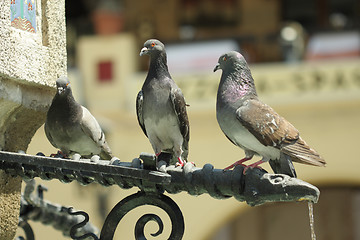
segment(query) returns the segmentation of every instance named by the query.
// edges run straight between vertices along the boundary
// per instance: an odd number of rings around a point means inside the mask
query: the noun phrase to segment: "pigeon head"
[[[67,77],[63,76],[61,76],[61,77],[57,79],[56,83],[57,89],[57,94],[60,95],[64,95],[65,93],[69,93],[71,91],[70,84],[70,83]]]
[[[257,95],[255,85],[251,72],[247,63],[244,57],[240,53],[235,51],[231,51],[220,56],[218,63],[214,68],[214,72],[222,68],[222,73],[221,82],[225,82],[224,81],[236,83],[239,87],[237,89],[243,91],[243,95]]]
[[[214,70],[214,72],[220,69],[221,69],[224,71],[228,71],[237,70],[239,71],[244,70],[248,70],[249,68],[247,63],[245,59],[240,53],[235,51],[231,51],[220,56],[218,63],[215,67]]]
[[[151,56],[156,55],[157,55],[160,53],[164,53],[165,51],[165,47],[163,43],[158,40],[154,39],[149,39],[144,43],[144,47],[141,49],[140,56],[147,55]]]

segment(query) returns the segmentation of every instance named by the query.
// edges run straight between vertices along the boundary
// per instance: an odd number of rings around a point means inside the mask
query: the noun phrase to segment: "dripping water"
[[[311,238],[312,240],[316,240],[316,236],[314,226],[314,219],[313,206],[313,202],[309,201],[308,204],[309,214],[310,226],[311,234]]]

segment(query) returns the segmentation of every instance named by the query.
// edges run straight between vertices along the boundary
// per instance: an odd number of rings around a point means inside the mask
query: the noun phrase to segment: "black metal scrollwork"
[[[127,213],[136,208],[140,206],[146,205],[150,205],[158,207],[162,209],[167,213],[170,218],[172,226],[172,230],[170,235],[168,239],[177,240],[181,240],[184,233],[184,219],[181,211],[177,204],[170,198],[162,194],[156,193],[149,193],[141,191],[122,199],[111,211],[107,217],[103,226],[100,237],[101,240],[112,240],[114,236],[115,231],[118,225],[121,220]],[[162,221],[159,216],[152,214],[144,214],[137,222],[135,228],[135,239],[145,239],[144,228],[149,221],[153,221],[157,222],[159,229],[156,233],[150,234],[153,236],[157,236],[163,232],[163,225]]]
[[[109,213],[105,221],[99,238],[93,233],[88,233],[81,235],[77,234],[78,229],[86,225],[89,221],[89,217],[87,213],[82,211],[76,211],[72,212],[72,208],[67,209],[70,215],[80,215],[84,216],[84,220],[82,222],[78,223],[71,228],[70,233],[71,238],[77,240],[85,239],[102,240],[113,240],[115,232],[120,222],[127,213],[140,206],[149,205],[159,207],[167,213],[171,221],[172,229],[168,239],[175,240],[181,240],[184,233],[184,219],[181,211],[177,204],[170,198],[160,193],[140,191],[129,196],[120,201]],[[146,224],[151,221],[155,221],[158,225],[158,231],[150,234],[154,237],[156,237],[163,233],[164,226],[163,222],[159,216],[155,214],[145,214],[136,221],[134,233],[136,240],[146,240],[144,229]]]
[[[78,229],[83,228],[89,221],[89,216],[86,212],[82,211],[73,211],[73,208],[71,207],[69,208],[68,209],[68,213],[71,215],[79,216],[83,216],[84,218],[84,220],[72,226],[70,230],[70,237],[75,240],[79,240],[93,238],[94,240],[98,240],[98,238],[95,234],[90,232],[88,233],[86,233],[80,236],[76,236],[80,234],[78,234]]]
[[[158,236],[159,235],[163,232],[164,226],[162,221],[160,217],[154,214],[146,214],[141,217],[140,217],[136,223],[135,228],[135,235],[136,239],[145,239],[144,229],[146,224],[150,221],[154,221],[158,224],[159,228],[157,232],[150,234],[154,237]]]
[[[23,220],[20,216],[19,221],[19,222],[18,226],[22,228],[25,234],[25,238],[21,236],[17,237],[16,240],[35,240],[35,237],[32,229],[28,222],[25,220]]]
[[[73,160],[29,155],[21,153],[13,153],[0,151],[0,168],[13,176],[20,176],[28,183],[22,198],[20,216],[25,220],[42,221],[62,230],[64,235],[69,235],[68,231],[71,227],[71,236],[75,239],[93,239],[98,240],[97,231],[88,221],[88,215],[84,212],[74,212],[69,215],[68,208],[43,200],[43,187],[39,186],[37,197],[31,194],[35,188],[35,183],[29,180],[38,177],[47,180],[58,179],[62,182],[67,183],[73,181],[86,185],[92,182],[96,182],[104,186],[115,185],[125,189],[137,186],[141,191],[125,198],[118,203],[108,215],[102,228],[100,236],[100,240],[112,240],[119,223],[128,212],[140,206],[147,205],[155,206],[164,210],[171,219],[172,229],[169,239],[174,240],[181,239],[184,233],[184,221],[182,213],[176,203],[168,197],[162,194],[165,191],[174,194],[185,191],[192,195],[200,195],[206,193],[217,199],[224,199],[232,196],[239,201],[245,201],[252,206],[260,205],[266,202],[308,200],[316,203],[319,197],[319,191],[315,186],[298,179],[279,174],[270,174],[258,169],[249,169],[244,176],[242,166],[237,166],[234,170],[228,171],[217,169],[208,163],[202,168],[197,168],[189,162],[182,168],[167,164],[167,159],[161,158],[157,159],[154,155],[143,153],[131,162],[121,162],[118,158],[111,161],[98,160],[95,162],[90,159]],[[149,221],[155,221],[160,229],[150,235],[155,237],[163,233],[164,225],[160,217],[154,214],[145,214],[137,220],[135,227],[135,239],[145,239],[144,228]],[[29,235],[26,240],[35,239]],[[83,215],[86,220],[81,220]]]

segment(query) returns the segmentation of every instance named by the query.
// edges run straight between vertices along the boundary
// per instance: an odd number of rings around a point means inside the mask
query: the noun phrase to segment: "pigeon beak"
[[[58,94],[61,94],[64,90],[64,88],[62,87],[58,87],[57,90]]]
[[[217,64],[213,70],[213,72],[215,72],[220,69],[220,64]]]
[[[143,47],[140,52],[140,56],[142,56],[148,53],[148,48],[147,47]]]

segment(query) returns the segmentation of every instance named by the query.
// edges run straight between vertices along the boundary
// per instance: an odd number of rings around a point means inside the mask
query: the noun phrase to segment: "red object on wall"
[[[102,61],[98,63],[98,81],[101,82],[111,82],[113,79],[113,65],[112,61]]]

